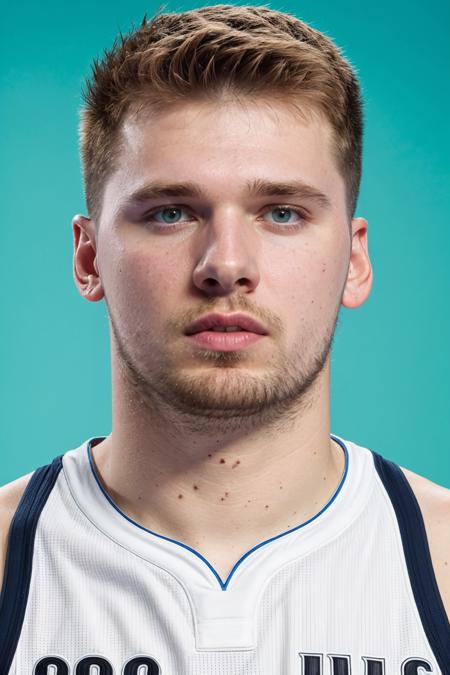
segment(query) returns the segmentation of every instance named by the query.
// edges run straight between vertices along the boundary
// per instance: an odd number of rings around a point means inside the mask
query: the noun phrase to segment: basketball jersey
[[[94,466],[91,449],[105,437],[94,437],[34,471],[16,511],[10,527],[4,580],[0,601],[0,675],[362,675],[450,675],[450,626],[434,575],[423,520],[414,494],[399,466],[368,449],[333,435],[345,455],[345,471],[331,499],[314,517],[256,545],[238,560],[226,578],[222,578],[206,558],[185,544],[144,528],[121,511],[104,489]]]

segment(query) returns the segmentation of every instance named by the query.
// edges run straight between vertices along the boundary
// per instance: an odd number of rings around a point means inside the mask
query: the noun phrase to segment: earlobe
[[[364,303],[368,297],[372,286],[373,274],[368,249],[368,223],[366,219],[362,218],[354,218],[352,221],[352,235],[351,250],[347,278],[341,301],[341,305],[352,309],[358,307]]]

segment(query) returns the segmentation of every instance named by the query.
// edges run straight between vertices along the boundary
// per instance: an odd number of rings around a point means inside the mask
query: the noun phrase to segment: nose
[[[251,292],[258,286],[260,278],[258,266],[258,244],[251,227],[240,219],[227,217],[218,222],[211,222],[206,231],[206,243],[193,273],[193,281],[196,287],[209,295],[227,295],[232,293],[236,290],[240,291]]]

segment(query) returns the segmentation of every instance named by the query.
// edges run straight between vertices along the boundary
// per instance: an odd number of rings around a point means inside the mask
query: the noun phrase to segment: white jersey
[[[421,512],[411,488],[399,467],[375,452],[333,435],[345,454],[345,472],[332,498],[313,518],[256,545],[237,561],[227,578],[222,578],[207,559],[189,546],[149,530],[130,519],[115,504],[103,488],[92,461],[91,448],[104,437],[94,437],[35,471],[13,517],[9,534],[6,568],[0,603],[0,675],[344,675],[450,675],[450,626],[434,575]]]

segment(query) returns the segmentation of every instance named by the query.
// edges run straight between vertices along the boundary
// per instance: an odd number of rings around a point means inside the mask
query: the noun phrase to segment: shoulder
[[[3,580],[7,549],[8,535],[12,519],[22,496],[33,473],[33,471],[1,487],[0,488],[0,591],[3,584]]]
[[[431,481],[407,469],[400,467],[410,485],[419,505],[423,518],[434,571],[441,597],[450,621],[450,490]]]

